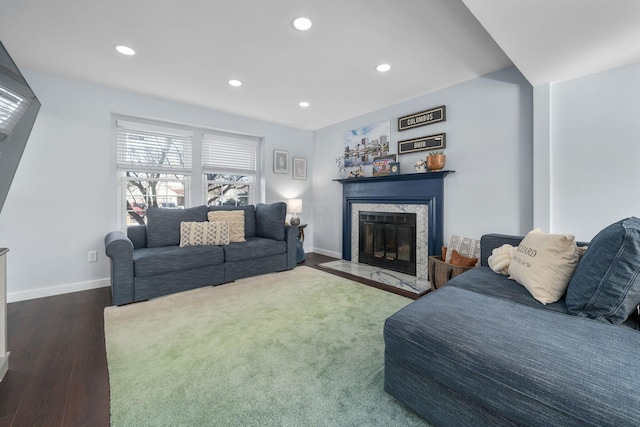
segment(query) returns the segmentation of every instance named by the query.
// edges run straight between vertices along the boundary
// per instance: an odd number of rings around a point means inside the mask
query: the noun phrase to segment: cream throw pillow
[[[229,224],[226,222],[206,222],[181,222],[180,227],[180,247],[191,246],[218,245],[229,245]]]
[[[578,262],[578,249],[573,235],[546,234],[537,228],[527,234],[519,245],[512,253],[512,258],[509,268],[509,278],[515,280],[526,288],[534,298],[543,304],[553,303],[559,300],[564,294]]]
[[[244,210],[232,210],[230,211],[212,211],[208,212],[208,221],[224,221],[229,223],[229,242],[245,242],[244,217]]]

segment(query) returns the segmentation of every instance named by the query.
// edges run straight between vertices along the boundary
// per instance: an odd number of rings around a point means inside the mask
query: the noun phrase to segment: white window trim
[[[255,204],[261,200],[264,187],[262,180],[262,164],[263,138],[259,136],[197,126],[186,125],[173,122],[155,120],[118,114],[112,114],[112,137],[114,142],[112,151],[113,159],[113,170],[116,175],[117,189],[116,194],[117,198],[116,202],[119,228],[125,230],[127,226],[125,221],[126,215],[126,209],[123,202],[126,195],[126,171],[154,172],[164,174],[176,174],[185,175],[185,208],[207,203],[208,189],[206,174],[213,173],[252,176],[254,181],[250,184],[249,204]],[[133,123],[141,127],[158,128],[167,128],[192,133],[192,169],[184,169],[124,167],[119,167],[117,162],[118,154],[118,134],[117,127],[118,121]],[[204,134],[215,135],[233,139],[244,139],[255,143],[256,163],[255,171],[251,173],[245,170],[219,167],[214,169],[203,167],[203,144],[202,140]],[[201,179],[194,178],[199,174]]]

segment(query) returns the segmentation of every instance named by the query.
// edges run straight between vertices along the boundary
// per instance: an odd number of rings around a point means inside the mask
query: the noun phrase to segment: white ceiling
[[[0,39],[20,67],[165,98],[304,129],[316,129],[416,97],[515,64],[533,85],[564,80],[618,66],[640,61],[640,0],[415,0],[182,0],[122,0],[100,1],[72,0],[2,0],[0,7]],[[289,25],[295,16],[309,16],[313,21],[312,29],[302,34]],[[124,57],[113,50],[115,44],[127,44],[138,51],[135,57]],[[378,73],[374,68],[385,61],[394,67],[387,73]],[[244,82],[241,88],[230,87],[226,82],[233,77]],[[302,99],[312,103],[306,110],[297,105]]]

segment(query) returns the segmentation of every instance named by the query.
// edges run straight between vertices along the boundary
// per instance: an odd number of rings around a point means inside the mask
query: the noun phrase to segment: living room
[[[344,152],[345,132],[380,122],[391,121],[391,147],[406,136],[395,128],[396,118],[441,105],[447,105],[447,121],[429,127],[435,132],[447,132],[447,169],[457,171],[445,179],[444,240],[454,234],[477,238],[486,233],[524,234],[537,226],[547,232],[574,234],[578,240],[588,241],[604,226],[640,211],[640,202],[635,195],[640,110],[640,56],[627,47],[637,40],[637,31],[623,25],[637,21],[639,11],[635,2],[627,1],[615,9],[597,2],[571,1],[562,6],[551,6],[535,24],[547,23],[536,33],[560,35],[553,29],[570,22],[576,26],[563,38],[518,44],[518,30],[500,25],[500,16],[493,7],[511,9],[505,4],[482,7],[480,0],[457,2],[494,43],[500,67],[468,78],[352,115],[348,114],[318,127],[297,125],[321,106],[313,103],[307,111],[292,110],[292,123],[284,124],[251,113],[242,114],[176,100],[159,93],[137,93],[135,80],[127,82],[126,88],[91,82],[92,67],[73,76],[23,65],[13,21],[27,22],[27,10],[41,6],[18,2],[0,6],[0,36],[43,105],[0,216],[0,245],[10,249],[7,278],[9,303],[109,286],[110,266],[104,251],[104,235],[122,227],[115,149],[114,114],[239,133],[260,137],[261,195],[254,201],[270,203],[298,197],[303,201],[302,221],[309,224],[305,230],[304,251],[342,258],[342,191],[335,159]],[[307,180],[293,180],[290,174],[273,173],[273,150],[287,151],[290,157],[307,158]],[[538,5],[532,0],[518,13],[511,11],[514,27],[525,27],[529,12]],[[402,173],[410,173],[424,152],[398,156]],[[537,68],[537,53],[545,47],[557,54],[542,71]],[[97,262],[87,262],[87,251],[97,251]],[[194,195],[191,205],[204,203],[204,196]],[[72,19],[60,32],[73,34]],[[125,71],[133,64],[114,57]],[[418,43],[411,54],[421,55]],[[240,90],[250,92],[249,81]],[[226,98],[234,88],[224,88]],[[382,83],[386,75],[374,76]],[[287,26],[292,16],[282,18]],[[390,73],[400,73],[398,64]]]

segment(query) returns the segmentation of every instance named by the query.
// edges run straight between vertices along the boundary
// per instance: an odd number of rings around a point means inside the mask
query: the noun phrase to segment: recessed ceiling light
[[[292,22],[293,27],[298,30],[303,31],[309,30],[312,26],[312,22],[309,18],[303,17],[297,17],[299,18],[295,18]]]
[[[242,85],[242,82],[238,80],[234,79],[232,79],[228,81],[228,84],[235,87],[238,87]]]
[[[391,69],[391,65],[389,64],[381,64],[376,67],[376,69],[377,71],[382,72],[386,72],[390,70]]]
[[[135,50],[127,46],[123,45],[119,45],[115,46],[115,48],[118,52],[124,55],[130,56],[135,55]]]
[[[306,101],[301,101],[300,103],[299,101],[299,106],[305,108],[309,107],[310,105],[310,103]]]

